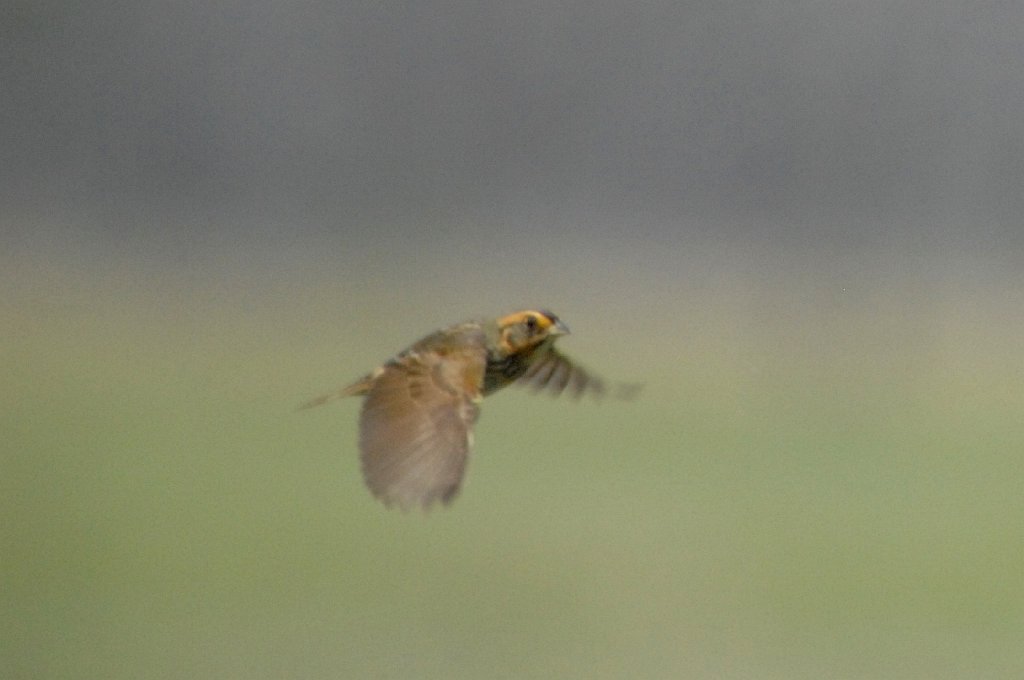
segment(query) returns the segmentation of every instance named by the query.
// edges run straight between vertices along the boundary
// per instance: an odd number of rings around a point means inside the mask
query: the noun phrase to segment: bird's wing
[[[386,365],[366,394],[360,417],[360,450],[364,478],[372,493],[388,505],[396,504],[405,509],[417,506],[427,508],[438,499],[447,505],[458,492],[472,445],[472,427],[478,416],[478,404],[486,359],[484,349],[461,348],[457,351],[443,354],[433,351],[411,352]]]
[[[536,358],[516,384],[528,386],[536,391],[547,390],[557,396],[567,389],[575,398],[587,391],[601,397],[606,391],[604,381],[576,365],[568,358],[551,347],[544,355]]]

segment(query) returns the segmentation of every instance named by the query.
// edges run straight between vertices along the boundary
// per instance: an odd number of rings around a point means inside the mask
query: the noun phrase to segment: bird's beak
[[[553,325],[549,328],[548,333],[549,336],[557,336],[570,334],[570,328],[560,320],[556,319]]]

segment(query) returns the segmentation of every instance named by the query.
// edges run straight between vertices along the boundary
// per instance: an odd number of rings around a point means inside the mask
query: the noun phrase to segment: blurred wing
[[[529,386],[536,391],[547,390],[556,396],[568,389],[573,397],[577,398],[587,391],[597,396],[603,396],[606,391],[604,381],[572,363],[572,361],[554,349],[549,349],[543,357],[538,357],[518,381],[517,384]]]
[[[443,357],[433,352],[411,353],[386,366],[366,395],[360,418],[360,449],[364,478],[372,493],[387,505],[396,504],[406,510],[415,506],[429,507],[435,500],[448,504],[458,492],[472,444],[472,426],[476,422],[486,356],[483,351],[465,350]]]

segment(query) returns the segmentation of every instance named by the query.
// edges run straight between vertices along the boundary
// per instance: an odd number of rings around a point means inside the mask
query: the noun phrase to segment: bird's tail
[[[351,396],[359,396],[368,392],[373,382],[374,374],[369,374],[363,378],[343,388],[320,395],[304,403],[298,407],[298,410],[303,410],[319,406],[335,400]]]

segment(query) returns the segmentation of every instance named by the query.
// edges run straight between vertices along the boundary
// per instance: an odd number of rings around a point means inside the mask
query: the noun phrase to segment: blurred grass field
[[[846,260],[801,269],[781,255],[751,269],[721,253],[680,263],[583,254],[547,278],[548,259],[532,260],[524,273],[505,263],[486,275],[515,283],[513,296],[484,279],[451,278],[440,265],[395,281],[394,269],[314,258],[305,268],[265,262],[168,266],[23,258],[5,262],[2,328],[3,499],[0,676],[7,678],[1018,678],[1024,673],[1024,366],[1021,274],[972,262],[898,270],[881,257],[865,270]],[[485,402],[466,484],[453,507],[423,516],[384,510],[362,487],[355,450],[357,400],[296,413],[302,400],[357,376],[427,331],[470,314],[523,304],[550,305],[575,331],[561,347],[607,377],[646,382],[640,398],[628,403],[554,401],[509,389]]]

